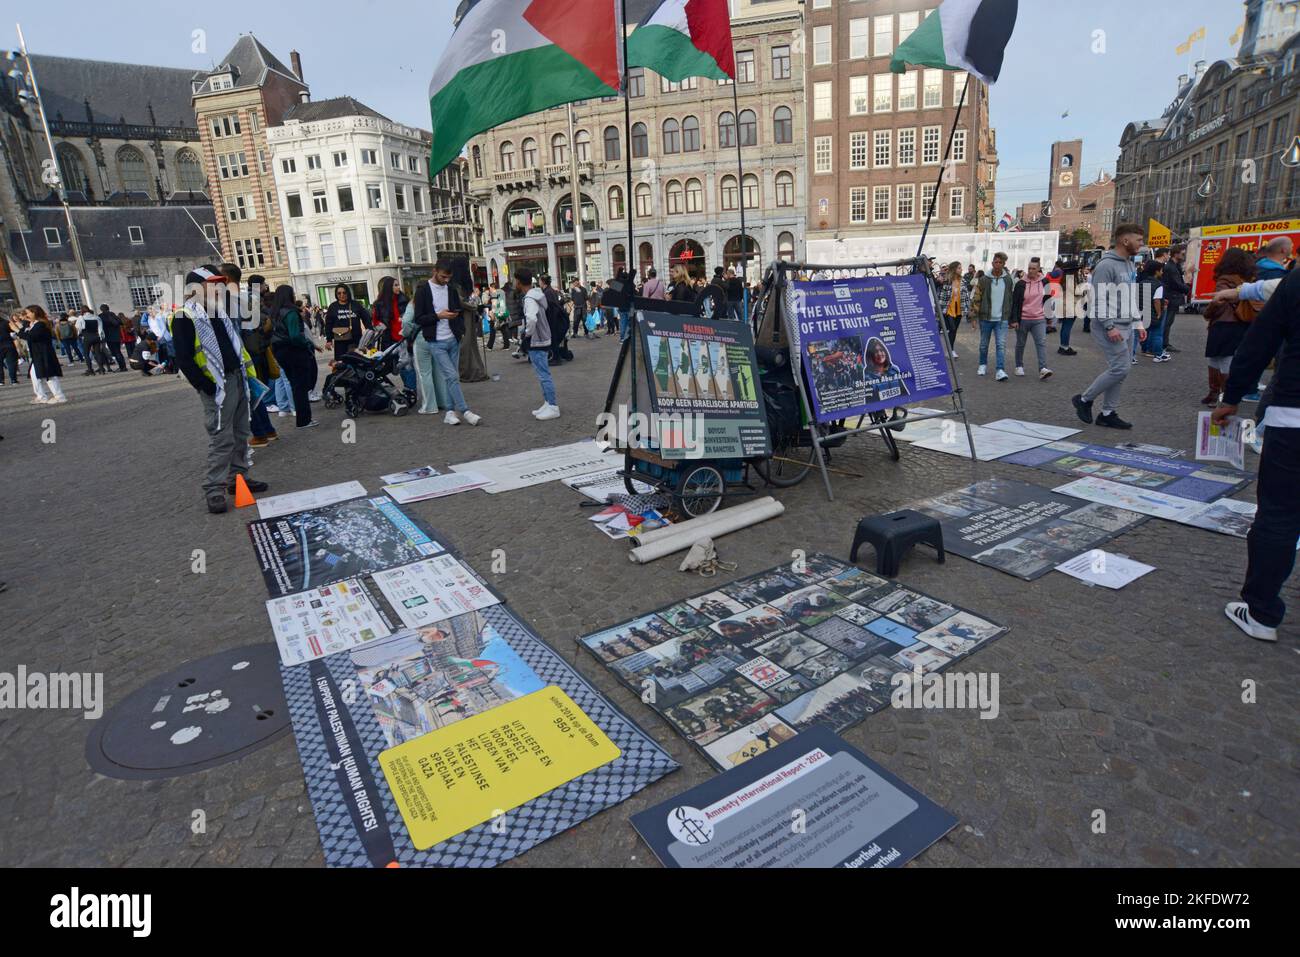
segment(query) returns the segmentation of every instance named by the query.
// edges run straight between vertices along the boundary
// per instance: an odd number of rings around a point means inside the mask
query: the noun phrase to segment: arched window
[[[625,247],[619,243],[612,247],[611,256],[615,274],[621,270],[626,269],[626,256]]]
[[[618,186],[610,187],[608,194],[608,215],[611,220],[621,220],[625,217],[624,196],[622,188]]]
[[[117,161],[123,189],[128,192],[134,192],[150,194],[152,189],[152,184],[149,172],[143,154],[137,149],[131,146],[124,146],[117,152]]]
[[[721,208],[725,211],[733,211],[738,209],[739,200],[737,180],[735,176],[727,175],[722,178],[720,186]]]
[[[65,189],[71,192],[85,192],[87,188],[87,178],[81,154],[76,147],[63,143],[56,148],[59,170]]]
[[[793,142],[793,123],[791,110],[787,107],[781,105],[774,113],[773,128],[774,142],[780,144],[788,144]]]
[[[545,234],[545,218],[540,206],[534,201],[526,198],[517,200],[508,207],[505,214],[505,239],[518,239]]]
[[[680,152],[680,127],[678,121],[674,119],[668,119],[662,125],[662,150],[664,154],[675,154]]]
[[[566,195],[556,206],[556,233],[570,233],[574,232],[571,195]],[[582,210],[582,226],[585,231],[594,231],[599,229],[598,213],[594,201],[584,194],[581,198]]]
[[[736,126],[735,115],[730,112],[725,112],[720,115],[718,122],[718,148],[734,148],[736,144]]]
[[[682,144],[684,152],[692,152],[701,150],[700,124],[698,119],[693,116],[687,116],[682,123]]]
[[[635,215],[639,218],[646,218],[652,215],[652,195],[650,186],[645,183],[638,183],[635,188]]]
[[[604,148],[604,154],[606,162],[613,162],[621,160],[621,138],[618,130],[615,126],[610,126],[605,129],[603,136]]]
[[[515,153],[513,144],[509,141],[501,143],[499,150],[500,158],[500,171],[510,171],[514,169],[515,161]]]
[[[666,201],[666,213],[670,215],[682,214],[683,210],[683,191],[682,184],[676,180],[670,180],[667,184],[665,189]]]
[[[184,192],[205,192],[207,187],[205,174],[198,156],[191,149],[180,149],[176,155],[176,162],[178,173],[178,190]]]
[[[569,163],[568,146],[567,135],[560,133],[553,136],[551,140],[551,163],[557,165],[565,165]]]
[[[743,195],[742,199],[746,210],[755,210],[761,208],[759,185],[759,181],[757,176],[753,174],[745,174],[743,181]]]
[[[592,158],[591,151],[591,145],[592,141],[590,132],[585,130],[579,130],[575,135],[575,142],[576,158],[579,163],[590,163]]]
[[[778,250],[777,254],[779,259],[788,262],[793,262],[795,257],[795,241],[792,232],[781,232],[778,237]]]
[[[476,145],[472,149],[472,157],[474,173],[475,177],[483,177],[482,163],[482,159],[480,147]]]
[[[702,182],[698,179],[692,178],[687,181],[685,185],[686,213],[703,213],[704,202]]]
[[[739,275],[750,281],[761,275],[761,250],[753,236],[746,237],[743,243],[741,236],[735,236],[726,242],[724,249],[724,265],[729,268],[734,268]]]
[[[638,122],[631,127],[631,157],[636,158],[644,158],[649,155],[648,130],[644,123]]]
[[[775,179],[776,203],[777,207],[791,207],[795,205],[794,192],[794,177],[789,171],[782,171],[777,173]]]
[[[639,245],[639,262],[641,274],[644,277],[648,270],[654,266],[654,256],[652,243],[644,242]]]
[[[739,139],[741,147],[757,145],[757,127],[756,114],[751,110],[744,110],[739,115]]]
[[[538,164],[538,149],[536,140],[532,138],[526,138],[521,145],[521,162],[522,168],[526,170],[536,168]]]

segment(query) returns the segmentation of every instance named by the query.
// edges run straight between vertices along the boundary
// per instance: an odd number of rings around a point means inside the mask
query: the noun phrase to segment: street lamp
[[[20,87],[17,97],[24,109],[35,106],[47,144],[50,158],[44,163],[43,182],[57,191],[64,210],[69,236],[69,241],[78,270],[83,296],[83,305],[89,307],[93,302],[88,275],[76,227],[68,200],[66,184],[62,182],[56,151],[41,98],[34,67],[27,50],[21,25],[17,25],[20,52],[26,72],[16,66],[9,71],[9,75]],[[7,58],[12,61],[16,59],[11,50]],[[23,83],[29,84],[30,89],[24,88]]]

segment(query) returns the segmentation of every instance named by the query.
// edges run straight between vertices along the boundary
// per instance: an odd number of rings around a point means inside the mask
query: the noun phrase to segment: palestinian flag
[[[653,4],[628,38],[628,66],[649,68],[674,83],[696,75],[720,80],[736,77],[728,0],[662,0]]]
[[[990,85],[1000,77],[1005,50],[1014,30],[1018,9],[1018,0],[944,0],[896,51],[891,61],[891,70],[896,73],[904,73],[908,64],[967,71]]]
[[[471,137],[504,123],[560,104],[618,94],[620,39],[615,0],[474,0],[458,23],[435,70],[429,89],[433,136],[430,167],[435,175],[456,157]]]

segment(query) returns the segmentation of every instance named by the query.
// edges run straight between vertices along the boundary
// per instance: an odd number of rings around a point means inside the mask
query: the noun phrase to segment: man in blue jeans
[[[550,372],[548,358],[551,348],[551,328],[547,318],[547,300],[543,290],[533,287],[533,276],[530,270],[522,268],[515,271],[515,285],[517,296],[523,303],[525,322],[524,334],[528,345],[528,357],[540,384],[544,400],[543,405],[531,414],[540,421],[558,419],[560,415],[553,379]]]
[[[472,426],[479,425],[480,417],[469,410],[460,385],[459,369],[460,341],[466,330],[459,290],[451,284],[452,264],[441,259],[434,267],[432,279],[416,288],[413,313],[415,323],[421,328],[413,347],[423,360],[430,358],[436,363],[447,389],[451,405],[444,420],[447,425],[458,426],[463,421]]]
[[[1005,357],[1007,330],[1012,308],[1014,285],[1012,278],[1006,267],[1008,257],[1004,252],[998,252],[993,256],[991,272],[978,280],[972,298],[972,323],[978,321],[980,332],[980,362],[977,374],[984,377],[987,373],[989,339],[993,336],[996,345],[997,381],[1006,382],[1009,378],[1005,370]]]

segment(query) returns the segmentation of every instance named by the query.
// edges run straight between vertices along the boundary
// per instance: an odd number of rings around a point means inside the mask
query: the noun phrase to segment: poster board
[[[641,310],[636,324],[644,379],[648,387],[649,412],[653,413],[658,456],[670,460],[701,459],[739,459],[771,456],[772,448],[761,390],[752,330],[745,322],[711,321],[659,311]]]
[[[792,739],[665,802],[633,816],[632,826],[667,868],[869,868],[902,867],[954,828],[957,819],[825,727],[815,726]],[[801,813],[802,828],[794,829],[787,825]]]
[[[609,469],[613,461],[595,441],[586,440],[549,448],[531,450],[510,455],[450,466],[453,471],[459,473],[472,473],[477,481],[487,480],[489,484],[484,491],[494,495]]]
[[[581,644],[717,767],[724,769],[736,766],[818,724],[842,730],[891,705],[892,676],[919,668],[926,673],[942,670],[1005,633],[1008,629],[960,608],[823,555],[813,555],[801,565],[780,566],[578,639]]]
[[[1285,236],[1291,238],[1296,247],[1300,249],[1300,219],[1231,224],[1202,227],[1199,231],[1199,240],[1195,258],[1196,270],[1193,286],[1193,302],[1207,302],[1212,299],[1215,289],[1214,268],[1228,248],[1241,248],[1255,254],[1266,244],[1273,239]]]
[[[824,424],[932,400],[954,393],[945,341],[936,317],[928,280],[922,275],[843,279],[792,283],[794,308],[790,321],[798,335],[792,346],[798,348],[818,422]]]
[[[1242,490],[1255,479],[1252,474],[1223,465],[1208,464],[1112,447],[1062,441],[1006,456],[1001,459],[1003,463],[1023,466],[1074,478],[1095,478],[1204,503],[1214,501]]]
[[[1096,548],[1146,521],[1142,514],[1103,504],[1086,504],[1037,486],[1015,481],[994,479],[912,503],[909,507],[940,520],[946,551],[1029,582],[1041,578],[1072,558]]]

